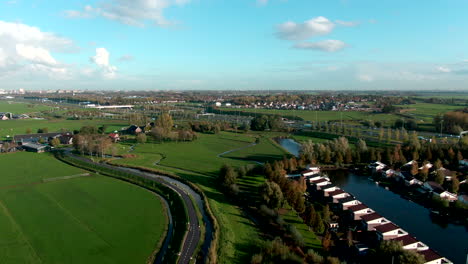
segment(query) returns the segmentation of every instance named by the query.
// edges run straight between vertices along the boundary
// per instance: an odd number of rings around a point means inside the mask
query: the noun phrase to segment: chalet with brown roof
[[[404,236],[398,237],[391,240],[397,241],[402,243],[402,245],[403,249],[421,251],[429,249],[429,247],[423,243],[419,241],[415,238],[410,235],[406,235]]]
[[[394,224],[390,222],[386,224],[375,226],[376,233],[379,240],[388,240],[396,238],[401,236],[408,235],[408,233],[399,227]]]

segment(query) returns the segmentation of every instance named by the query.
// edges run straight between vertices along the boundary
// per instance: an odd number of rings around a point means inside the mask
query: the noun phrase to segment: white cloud
[[[335,20],[335,23],[341,26],[348,27],[354,27],[359,25],[360,23],[361,22],[353,21],[349,21]]]
[[[90,60],[96,64],[100,69],[103,77],[109,79],[115,78],[117,69],[116,67],[109,64],[109,60],[110,54],[105,48],[97,48],[96,51],[96,55],[90,58]]]
[[[345,48],[347,44],[342,41],[338,40],[322,40],[324,41],[312,42],[304,42],[296,43],[293,48],[302,49],[317,50],[321,51],[332,52],[336,52]]]
[[[40,47],[35,47],[27,45],[21,44],[17,44],[16,46],[16,50],[17,54],[26,59],[34,63],[48,65],[56,65],[57,61],[52,57],[48,50],[45,49]]]
[[[291,21],[289,21],[279,25],[277,28],[277,36],[282,39],[293,40],[304,40],[313,37],[325,35],[331,33],[335,26],[335,24],[325,17],[319,16],[299,24]]]
[[[74,52],[78,49],[71,40],[64,38],[53,33],[43,31],[36,27],[20,23],[15,23],[0,21],[0,78],[15,76],[20,79],[26,76],[29,78],[36,77],[43,77],[55,79],[65,78],[68,73],[67,66],[54,58],[53,53]]]
[[[262,5],[266,5],[268,2],[268,0],[257,0],[257,4]]]
[[[439,72],[444,73],[449,73],[453,71],[449,68],[444,66],[439,66],[435,69]]]
[[[182,6],[191,2],[191,0],[113,0],[109,1],[102,1],[98,3],[97,7],[86,5],[82,11],[72,10],[68,10],[63,13],[70,18],[83,18],[95,16],[99,16],[125,24],[133,26],[143,27],[149,21],[158,26],[167,26],[173,24],[173,22],[167,20],[163,14],[164,9],[173,6]]]

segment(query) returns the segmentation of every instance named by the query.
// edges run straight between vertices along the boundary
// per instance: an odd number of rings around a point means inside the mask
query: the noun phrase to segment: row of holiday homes
[[[386,240],[392,240],[401,242],[403,249],[416,251],[423,256],[425,260],[425,264],[448,264],[452,262],[437,253],[422,242],[413,237],[409,233],[376,212],[357,199],[351,194],[346,192],[332,183],[329,178],[321,175],[318,168],[313,168],[301,173],[309,182],[313,188],[332,203],[337,205],[341,210],[348,211],[352,219],[361,223],[360,228],[365,231],[375,232],[376,236],[379,241]]]
[[[468,205],[468,196],[465,194],[458,195],[447,190],[439,183],[432,181],[423,182],[414,177],[414,176],[411,172],[411,168],[418,165],[417,161],[413,160],[403,165],[398,171],[390,168],[385,164],[379,161],[372,163],[368,166],[374,174],[380,175],[384,178],[392,178],[399,182],[403,183],[407,186],[418,186],[421,191],[429,193],[442,199],[451,202],[457,201],[458,200]],[[418,168],[418,172],[424,170],[435,175],[438,173],[442,173],[445,181],[451,181],[452,179],[458,173],[442,167],[437,170],[434,165],[430,163],[426,163],[419,167]],[[463,167],[467,166],[468,164],[465,164],[466,160],[460,161],[460,166]],[[465,184],[468,182],[464,178],[459,184]]]

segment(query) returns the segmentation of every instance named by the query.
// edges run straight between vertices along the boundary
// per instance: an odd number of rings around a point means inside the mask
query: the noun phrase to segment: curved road
[[[185,240],[183,244],[178,263],[183,264],[187,264],[190,262],[200,240],[201,236],[200,226],[197,215],[196,210],[192,201],[188,193],[187,193],[176,185],[169,182],[158,176],[158,175],[140,171],[133,169],[128,169],[107,164],[96,163],[86,158],[74,155],[69,152],[65,154],[75,159],[80,160],[89,164],[95,165],[132,174],[139,177],[155,181],[168,187],[175,191],[182,199],[187,209],[188,217],[189,218],[188,225],[188,232],[186,233]]]

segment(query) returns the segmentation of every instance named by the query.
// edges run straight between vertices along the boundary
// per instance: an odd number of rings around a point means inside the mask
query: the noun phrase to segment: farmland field
[[[4,169],[0,177],[0,247],[1,263],[144,263],[152,254],[157,244],[164,236],[167,220],[160,200],[150,192],[135,186],[106,177],[93,175],[84,177],[46,182],[42,180],[50,178],[81,174],[85,171],[67,165],[46,154],[24,153],[0,155],[0,164]]]
[[[341,118],[345,121],[368,120],[368,119],[375,120],[391,122],[399,118],[395,115],[391,114],[386,114],[372,113],[356,111],[322,111],[300,110],[287,110],[265,109],[240,109],[224,108],[220,108],[220,110],[226,111],[237,112],[235,111],[247,112],[253,115],[260,114],[275,114],[283,116],[296,116],[301,118],[307,121],[336,121],[341,120]]]
[[[0,112],[10,112],[14,114],[24,114],[37,112],[54,109],[52,107],[44,105],[35,104],[31,104],[15,102],[4,101],[0,101]]]
[[[446,112],[464,108],[462,106],[442,104],[420,103],[415,104],[405,105],[397,105],[405,109],[407,114],[409,115],[427,122],[432,122],[433,118],[438,114],[441,114]]]
[[[27,119],[23,120],[8,120],[0,121],[0,140],[7,136],[13,136],[19,134],[25,134],[27,129],[31,129],[34,134],[39,128],[48,128],[49,132],[55,132],[59,131],[63,129],[70,131],[77,130],[86,125],[98,126],[107,125],[108,127],[107,132],[110,132],[114,130],[119,130],[123,127],[128,126],[124,121],[104,120],[100,119],[92,120],[44,120]]]

